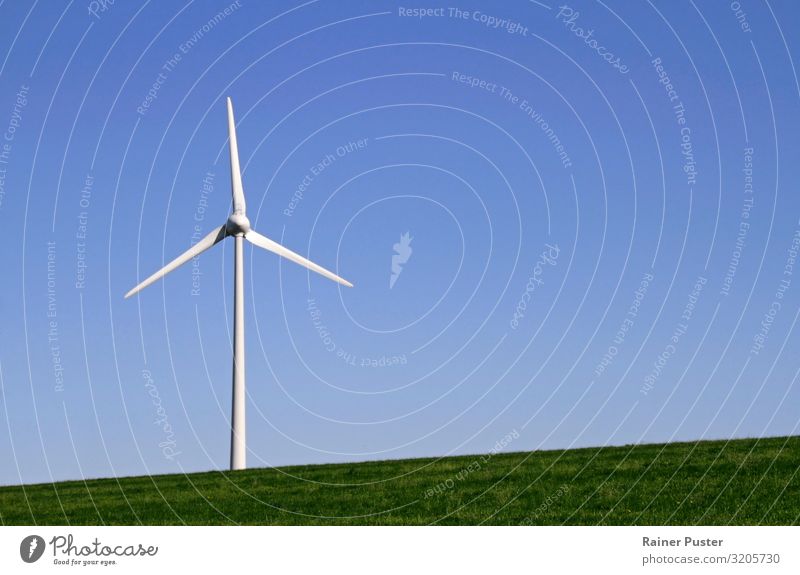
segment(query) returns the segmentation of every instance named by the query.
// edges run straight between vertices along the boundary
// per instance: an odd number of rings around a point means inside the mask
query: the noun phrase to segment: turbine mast
[[[244,237],[242,233],[235,236],[234,281],[233,355],[232,409],[231,420],[231,437],[230,470],[240,470],[246,468],[246,435],[245,406],[246,396],[245,391],[244,296],[244,278],[243,247]]]

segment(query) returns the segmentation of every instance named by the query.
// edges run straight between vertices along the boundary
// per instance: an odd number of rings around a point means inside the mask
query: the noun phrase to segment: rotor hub
[[[226,230],[229,235],[237,236],[238,235],[243,235],[251,230],[250,221],[244,214],[233,214],[229,216],[226,225]]]

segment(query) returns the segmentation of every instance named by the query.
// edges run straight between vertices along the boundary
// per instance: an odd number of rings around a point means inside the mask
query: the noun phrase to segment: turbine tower
[[[353,285],[342,278],[253,230],[246,215],[246,204],[242,185],[232,102],[228,97],[227,106],[232,194],[232,213],[223,225],[215,229],[189,249],[125,294],[125,298],[132,296],[196,256],[212,247],[227,237],[233,237],[235,242],[234,275],[233,367],[231,433],[230,470],[246,469],[245,381],[244,310],[244,280],[243,243],[245,239],[254,245],[288,259],[328,278],[348,287]]]

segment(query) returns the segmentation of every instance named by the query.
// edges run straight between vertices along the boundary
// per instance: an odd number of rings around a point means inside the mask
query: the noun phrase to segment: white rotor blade
[[[153,274],[123,296],[127,298],[135,294],[191,259],[195,256],[205,251],[226,237],[226,226],[223,225],[210,233],[194,245],[188,250],[173,260],[160,270]]]
[[[251,229],[245,234],[245,238],[253,244],[274,253],[286,258],[345,286],[350,287],[354,287],[351,283],[333,273],[301,256],[285,247],[262,235]]]
[[[227,102],[229,142],[231,177],[233,208],[233,213],[238,214],[245,214],[246,207],[242,184],[236,135],[235,124],[232,102],[229,96]]]

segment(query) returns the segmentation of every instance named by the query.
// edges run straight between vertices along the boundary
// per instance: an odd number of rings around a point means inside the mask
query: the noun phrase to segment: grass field
[[[756,440],[712,441],[501,454],[262,469],[242,471],[134,477],[6,487],[0,488],[0,518],[3,524],[363,524],[375,525],[420,524],[651,524],[797,524],[800,520],[800,436]]]

